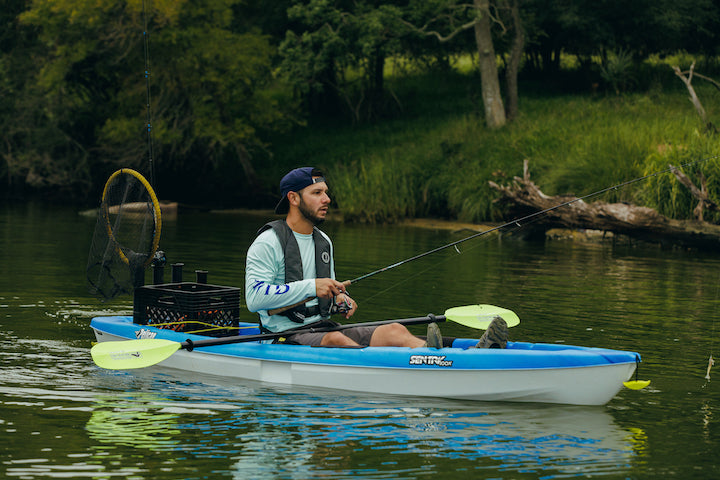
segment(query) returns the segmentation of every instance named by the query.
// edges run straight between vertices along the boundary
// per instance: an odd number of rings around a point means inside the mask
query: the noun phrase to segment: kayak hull
[[[602,405],[611,400],[633,373],[641,356],[634,352],[563,345],[509,342],[506,349],[473,349],[473,339],[456,339],[452,348],[435,349],[425,348],[414,349],[395,347],[333,348],[246,342],[198,348],[191,351],[179,350],[157,365],[196,373],[252,380],[274,384],[336,389],[372,393],[487,401],[539,402],[584,405]],[[90,322],[98,342],[127,340],[142,338],[161,338],[178,342],[208,338],[203,336],[133,324],[132,317],[97,317]],[[254,324],[243,324],[245,334],[256,334],[257,330]]]

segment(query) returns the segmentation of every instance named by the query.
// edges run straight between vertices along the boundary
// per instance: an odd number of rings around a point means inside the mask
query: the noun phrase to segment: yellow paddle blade
[[[160,339],[141,339],[135,340],[104,342],[98,343],[91,348],[91,354],[94,361],[98,366],[108,369],[130,369],[147,367],[160,362],[168,357],[181,348],[181,343]]]
[[[628,388],[634,390],[639,390],[644,388],[648,386],[651,382],[650,380],[642,380],[644,381],[636,380],[632,380],[634,381],[629,381],[623,382],[623,385]]]
[[[487,329],[492,320],[497,316],[502,317],[506,322],[508,327],[512,327],[518,325],[520,321],[519,317],[512,311],[501,307],[479,304],[481,305],[471,305],[455,307],[448,309],[445,313],[446,319],[472,328],[481,329]]]

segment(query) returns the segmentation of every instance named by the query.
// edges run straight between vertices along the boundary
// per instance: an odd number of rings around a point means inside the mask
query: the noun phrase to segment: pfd
[[[277,235],[284,253],[285,277],[285,284],[304,279],[299,247],[292,230],[287,224],[285,220],[276,220],[267,223],[258,231],[258,235],[271,227]],[[331,255],[329,243],[316,227],[313,227],[313,239],[315,247],[315,265],[317,278],[327,278],[331,277],[330,264]],[[306,318],[319,314],[324,317],[330,317],[331,299],[318,298],[318,305],[309,308],[304,305],[298,306],[280,313],[296,323],[303,323]]]

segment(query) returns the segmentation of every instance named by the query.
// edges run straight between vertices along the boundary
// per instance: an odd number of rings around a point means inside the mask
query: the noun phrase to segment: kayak
[[[160,366],[205,374],[277,384],[356,391],[370,393],[483,401],[537,402],[582,405],[602,405],[610,401],[632,375],[640,361],[640,355],[634,352],[558,344],[508,342],[506,349],[471,349],[478,340],[458,338],[447,348],[362,347],[354,348],[320,347],[264,343],[258,340],[209,345],[199,348],[179,349],[156,364]],[[180,343],[206,341],[208,336],[134,323],[132,316],[95,317],[90,324],[99,343],[144,339],[154,339]],[[256,335],[260,333],[257,324],[239,322],[238,335]]]

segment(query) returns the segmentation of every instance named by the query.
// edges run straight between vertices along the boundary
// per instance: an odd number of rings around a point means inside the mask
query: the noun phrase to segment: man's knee
[[[378,329],[382,329],[383,336],[390,337],[403,337],[411,334],[404,325],[397,323],[391,323],[393,324],[388,324],[378,327]]]
[[[345,345],[354,345],[355,343],[341,332],[337,331],[335,332],[328,332],[323,338],[321,344],[333,346],[334,345],[340,346]]]
[[[403,324],[396,323],[379,326],[373,335],[371,343],[372,346],[382,346],[409,347],[420,346],[423,342],[411,334]]]

